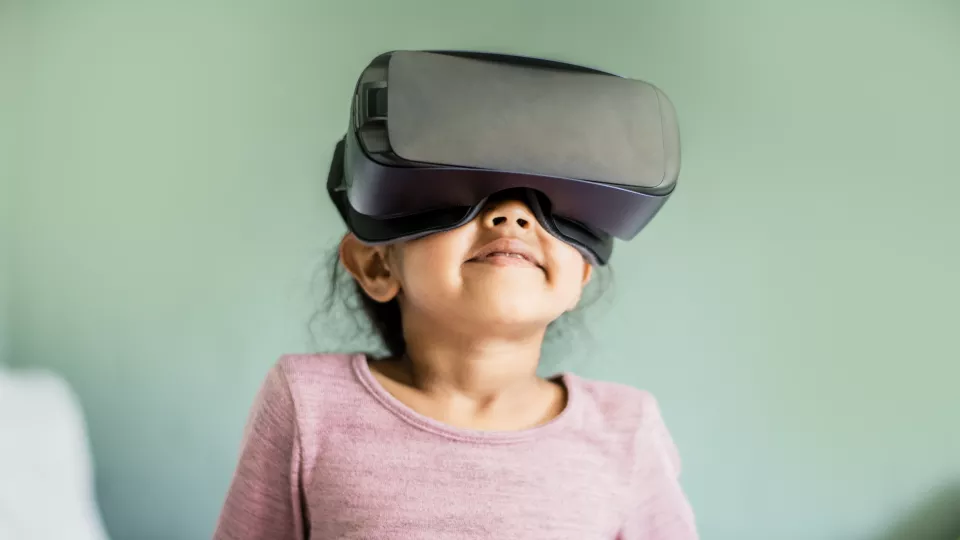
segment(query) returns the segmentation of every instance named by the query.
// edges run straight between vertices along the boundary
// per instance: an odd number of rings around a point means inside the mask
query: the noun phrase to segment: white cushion
[[[58,376],[42,371],[18,372],[0,368],[0,539],[37,540],[108,540],[94,495],[92,463],[84,419],[77,400],[67,384]]]

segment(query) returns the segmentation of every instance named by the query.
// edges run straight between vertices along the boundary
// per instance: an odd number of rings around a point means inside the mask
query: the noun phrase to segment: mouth
[[[524,242],[516,239],[500,238],[484,246],[472,255],[466,262],[492,264],[498,266],[513,266],[539,268],[544,268],[539,258]]]

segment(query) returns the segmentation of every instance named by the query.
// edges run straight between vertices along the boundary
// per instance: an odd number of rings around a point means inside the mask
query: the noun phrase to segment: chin
[[[541,308],[546,303],[544,299],[532,298],[528,295],[502,295],[494,297],[489,297],[475,301],[469,309],[477,319],[477,323],[486,324],[493,326],[544,327],[556,318],[551,310],[547,311]]]
[[[522,317],[514,315],[507,316],[490,314],[486,317],[473,323],[474,328],[483,327],[490,336],[495,336],[519,338],[528,338],[535,335],[544,333],[551,320],[547,319],[530,317]]]

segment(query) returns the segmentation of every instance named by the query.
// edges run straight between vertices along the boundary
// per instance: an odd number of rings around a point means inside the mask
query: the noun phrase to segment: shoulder
[[[679,475],[680,463],[679,454],[672,437],[665,423],[659,402],[652,392],[623,384],[584,378],[568,374],[567,379],[576,386],[584,428],[593,431],[597,436],[608,440],[635,460],[635,466],[642,468],[652,465],[669,468],[672,475]]]
[[[254,412],[261,409],[289,411],[298,415],[305,407],[309,408],[319,400],[336,393],[336,389],[349,385],[357,355],[325,354],[290,354],[282,356],[271,365],[261,383],[254,404]]]
[[[261,392],[265,399],[286,400],[299,414],[304,408],[313,409],[320,401],[328,401],[342,395],[355,392],[358,385],[355,369],[356,363],[365,356],[361,354],[284,354],[270,368],[262,385]]]
[[[260,385],[250,413],[244,436],[245,441],[255,432],[270,433],[275,438],[297,439],[300,444],[312,445],[322,426],[341,413],[351,400],[355,401],[362,390],[354,371],[356,364],[364,355],[336,354],[288,354],[282,356],[271,365]]]
[[[660,407],[657,399],[651,392],[623,384],[584,378],[571,375],[567,377],[576,385],[579,396],[583,401],[583,410],[587,420],[599,421],[611,428],[633,430],[644,427],[650,427],[663,423]]]
[[[354,364],[359,354],[285,354],[280,357],[272,367],[272,374],[283,377],[292,387],[301,387],[314,382],[337,381],[353,377]]]

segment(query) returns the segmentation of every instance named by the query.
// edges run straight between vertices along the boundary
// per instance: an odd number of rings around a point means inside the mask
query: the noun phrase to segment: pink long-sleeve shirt
[[[214,536],[215,540],[387,539],[392,540],[545,539],[582,540],[688,540],[697,538],[694,516],[680,486],[678,452],[664,424],[656,400],[648,393],[617,384],[587,380],[567,372],[561,375],[569,400],[559,417],[534,429],[510,432],[479,432],[452,427],[415,412],[388,393],[375,379],[364,355],[302,355],[284,357],[270,370],[256,400],[243,439],[239,460]]]

